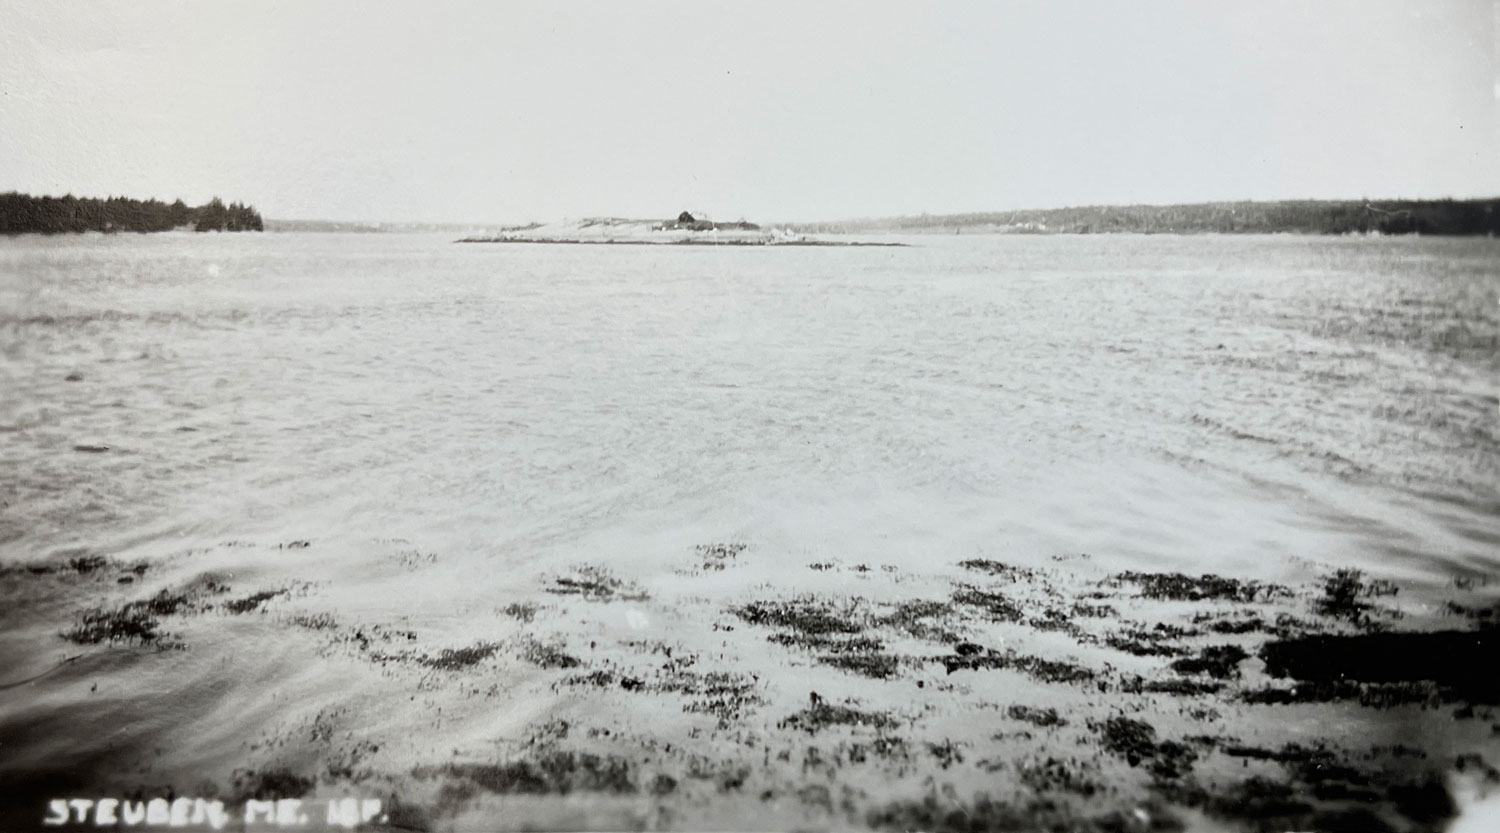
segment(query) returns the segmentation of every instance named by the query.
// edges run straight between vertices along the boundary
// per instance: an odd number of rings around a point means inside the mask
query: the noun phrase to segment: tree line
[[[1500,234],[1500,198],[1465,200],[1431,200],[1226,202],[1174,205],[1093,206],[1061,209],[912,216],[806,225],[797,229],[810,232],[868,232],[881,231],[952,232],[967,228],[1001,231],[1027,231],[1043,233],[1214,233],[1411,234],[1479,236]]]
[[[138,200],[123,197],[93,198],[39,196],[11,192],[0,195],[0,234],[40,233],[45,234],[72,233],[91,231],[148,233],[190,227],[197,231],[264,231],[264,221],[253,207],[237,202],[226,205],[217,197],[198,207],[187,206],[180,198],[169,204],[156,199]]]

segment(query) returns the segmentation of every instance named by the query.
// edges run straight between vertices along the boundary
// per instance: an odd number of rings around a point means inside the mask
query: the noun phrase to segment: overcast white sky
[[[203,200],[214,194],[255,204],[267,217],[495,222],[588,215],[669,216],[685,208],[721,219],[802,220],[1106,203],[1239,199],[1500,195],[1500,4],[1483,0],[838,3],[720,2],[662,3],[121,2],[112,4],[0,1],[0,190]]]

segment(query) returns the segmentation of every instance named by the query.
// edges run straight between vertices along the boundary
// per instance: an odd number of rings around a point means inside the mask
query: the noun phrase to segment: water
[[[1059,553],[1090,553],[1099,569],[1208,572],[1295,583],[1344,566],[1401,582],[1409,611],[1440,604],[1455,582],[1500,577],[1500,243],[1495,240],[1128,236],[913,237],[905,249],[730,248],[455,245],[439,235],[164,235],[0,240],[0,555],[5,563],[55,563],[87,553],[152,567],[131,585],[89,576],[34,582],[8,577],[0,665],[20,680],[81,658],[0,700],[11,768],[82,765],[157,773],[162,780],[282,759],[259,744],[337,711],[339,728],[383,742],[378,768],[399,768],[485,743],[548,711],[537,691],[498,707],[333,653],[301,616],[411,630],[409,650],[435,650],[516,633],[502,606],[537,598],[540,577],[578,563],[605,564],[661,600],[649,627],[671,629],[669,599],[731,600],[821,558],[911,570],[979,555],[1040,566]],[[267,614],[182,617],[169,629],[191,648],[157,653],[59,639],[85,606],[119,603],[210,576],[235,592],[292,588]],[[686,589],[672,568],[695,543],[743,540],[758,557],[749,571]],[[522,692],[540,672],[514,667],[495,684]]]

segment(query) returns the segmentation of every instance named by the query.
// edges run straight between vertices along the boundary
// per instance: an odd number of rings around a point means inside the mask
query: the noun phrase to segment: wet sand
[[[2,575],[6,606],[31,598],[29,620],[67,619],[55,637],[68,656],[54,668],[12,669],[12,697],[42,679],[79,686],[113,667],[151,668],[191,656],[227,663],[260,630],[291,632],[327,673],[351,682],[342,707],[261,737],[205,740],[191,772],[121,763],[171,739],[143,725],[95,760],[14,757],[4,765],[9,823],[42,818],[42,796],[57,794],[211,794],[235,806],[250,798],[379,796],[389,829],[780,829],[869,827],[896,830],[1177,830],[1438,830],[1454,815],[1453,778],[1500,784],[1496,607],[1492,588],[1460,580],[1442,605],[1404,604],[1400,586],[1342,570],[1300,587],[1211,575],[1103,571],[1087,553],[1054,554],[1046,567],[1021,567],[989,559],[959,559],[924,572],[850,560],[812,560],[753,584],[756,547],[729,540],[678,553],[672,593],[657,596],[633,578],[595,562],[529,577],[530,591],[492,611],[499,636],[435,650],[410,622],[367,620],[353,625],[317,611],[318,582],[249,583],[210,570],[154,590],[157,565],[82,555],[61,562],[8,565]],[[357,709],[365,679],[435,702],[469,701],[463,734],[472,738],[475,715],[490,715],[486,742],[435,756]],[[218,551],[274,545],[290,555],[316,555],[317,541],[225,542]],[[440,557],[394,543],[390,549],[412,572],[430,568]],[[201,708],[226,695],[182,693],[184,708]],[[205,751],[216,742],[236,752],[216,762]],[[442,737],[442,705],[430,728]],[[229,633],[203,644],[193,634]]]

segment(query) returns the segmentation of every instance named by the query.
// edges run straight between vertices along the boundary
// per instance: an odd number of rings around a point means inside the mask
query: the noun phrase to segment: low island
[[[462,243],[538,243],[571,244],[674,245],[795,246],[901,246],[901,243],[848,240],[834,241],[816,238],[784,228],[765,228],[746,221],[724,222],[698,219],[685,210],[674,220],[648,220],[613,218],[591,218],[501,228],[493,235],[468,237],[455,241]]]

